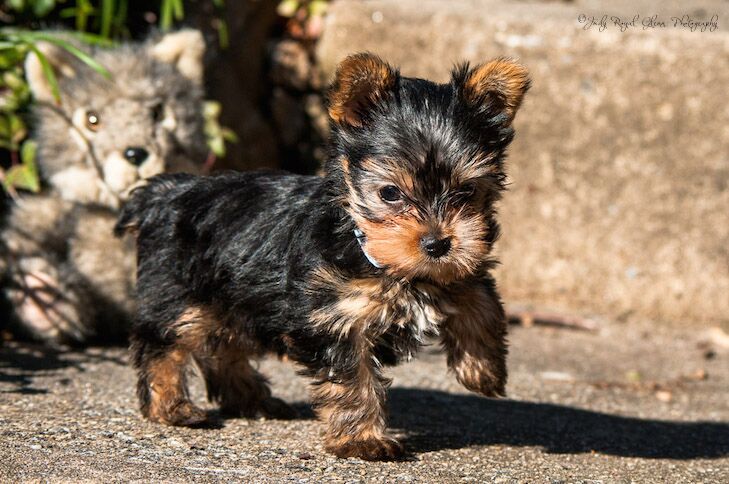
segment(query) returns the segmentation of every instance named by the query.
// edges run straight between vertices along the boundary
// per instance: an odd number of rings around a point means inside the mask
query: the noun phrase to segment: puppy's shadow
[[[290,417],[266,417],[270,420],[276,420],[282,422],[296,420],[316,420],[316,414],[309,402],[298,401],[291,404],[291,408],[296,413]],[[206,410],[207,420],[195,427],[205,429],[219,429],[224,427],[227,421],[236,420],[245,417],[233,416],[224,413],[217,409]]]
[[[616,456],[664,459],[720,458],[729,456],[729,422],[682,422],[625,417],[558,405],[507,400],[492,400],[471,395],[451,394],[439,391],[408,388],[391,388],[390,393],[390,423],[393,428],[401,429],[406,433],[405,443],[411,451],[422,452],[482,445],[538,446],[550,453],[588,453],[593,451]]]

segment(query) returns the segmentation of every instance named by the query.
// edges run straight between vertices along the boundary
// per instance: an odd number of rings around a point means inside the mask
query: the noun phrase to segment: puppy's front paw
[[[368,438],[360,440],[356,439],[347,440],[343,442],[331,442],[326,445],[326,450],[341,458],[355,457],[370,461],[383,461],[396,460],[402,458],[404,454],[404,448],[398,441],[390,437],[384,437],[382,438]]]
[[[505,365],[501,362],[496,363],[468,356],[462,359],[458,364],[453,367],[457,380],[465,387],[469,390],[480,394],[487,397],[499,397],[505,395],[506,373]]]
[[[171,405],[167,408],[154,408],[148,415],[149,420],[167,425],[175,426],[196,427],[202,426],[208,424],[208,418],[206,412],[185,399]]]

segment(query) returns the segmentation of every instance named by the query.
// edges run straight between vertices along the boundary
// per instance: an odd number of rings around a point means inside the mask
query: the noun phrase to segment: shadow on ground
[[[618,456],[657,459],[715,459],[729,456],[729,423],[700,421],[686,422],[625,417],[554,404],[488,399],[466,394],[453,394],[435,390],[395,387],[389,392],[390,426],[404,433],[407,449],[415,453],[480,446],[542,447],[545,452],[560,454],[598,453]],[[44,375],[58,375],[67,380],[76,372],[83,372],[85,363],[106,362],[126,366],[124,359],[101,353],[60,351],[36,345],[12,343],[0,347],[0,392],[25,395],[50,393],[35,378]],[[295,402],[294,406],[302,419],[313,418],[311,407],[307,402]],[[210,415],[215,427],[225,424],[223,419],[213,411]]]
[[[491,400],[473,396],[410,388],[393,388],[390,393],[391,426],[406,433],[405,445],[415,453],[480,445],[538,446],[550,453],[570,454],[595,452],[626,457],[680,459],[729,457],[729,424],[718,422],[678,422],[624,417],[559,405],[503,400]]]
[[[86,352],[74,352],[46,347],[41,345],[28,343],[10,343],[0,347],[0,384],[9,384],[9,389],[0,390],[1,393],[35,394],[49,393],[47,389],[36,384],[35,380],[37,376],[59,373],[63,370],[70,367],[79,372],[84,372],[83,364],[87,362],[107,361],[122,365],[126,364],[123,360],[100,354],[93,354]],[[65,378],[60,381],[62,382],[69,379]]]

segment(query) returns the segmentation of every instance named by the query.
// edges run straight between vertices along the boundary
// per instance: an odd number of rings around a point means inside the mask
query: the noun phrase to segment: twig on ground
[[[594,332],[599,330],[599,325],[595,320],[577,315],[543,310],[537,310],[523,306],[511,305],[506,305],[506,312],[508,321],[513,324],[520,324],[525,327],[531,327],[535,325],[546,326]]]

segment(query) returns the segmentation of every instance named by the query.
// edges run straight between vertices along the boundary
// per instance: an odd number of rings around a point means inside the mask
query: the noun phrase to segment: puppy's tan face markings
[[[347,201],[348,211],[366,237],[365,248],[367,254],[394,276],[408,279],[424,277],[444,284],[476,273],[488,256],[491,248],[489,241],[491,201],[497,198],[501,183],[500,172],[488,156],[478,160],[466,158],[454,166],[444,170],[449,174],[429,187],[422,172],[425,168],[425,159],[418,165],[391,158],[376,159],[368,158],[362,161],[354,175],[347,159],[342,162],[349,193]],[[450,247],[445,254],[433,258],[424,248],[424,241],[429,237],[447,241]]]

